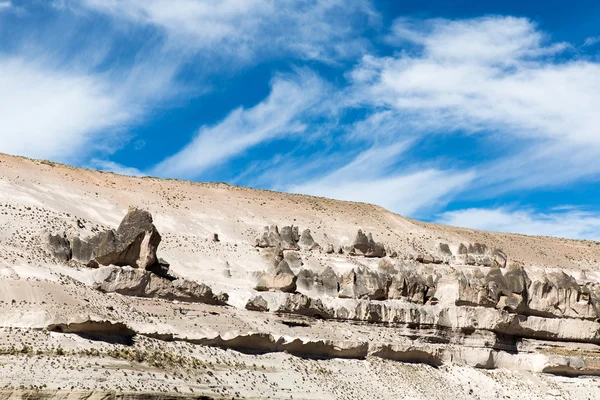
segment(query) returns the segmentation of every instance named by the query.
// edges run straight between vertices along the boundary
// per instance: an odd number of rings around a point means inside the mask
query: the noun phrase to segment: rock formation
[[[59,261],[64,262],[71,260],[72,252],[69,241],[65,234],[61,235],[57,234],[56,235],[48,234],[46,238],[47,248],[52,257]]]
[[[157,263],[156,251],[161,241],[161,237],[153,223],[152,217],[150,213],[136,208],[131,208],[120,224],[117,230],[110,230],[104,233],[99,245],[94,251],[94,260],[101,265],[107,265],[128,266],[145,269]]]
[[[417,222],[371,205],[212,184],[118,176],[0,155],[0,276],[0,398],[110,398],[124,395],[133,398],[390,398],[446,399],[551,398],[585,399],[600,398],[600,387],[592,376],[600,376],[600,243],[488,232]],[[153,210],[156,220],[145,211],[127,208],[129,204],[139,204]],[[272,225],[258,235],[256,230],[275,221],[291,221]]]
[[[351,245],[350,254],[355,255],[362,255],[366,257],[385,257],[386,253],[385,247],[380,243],[376,243],[373,239],[372,234],[365,235],[362,230],[358,230],[357,234],[354,240]]]
[[[161,237],[153,222],[152,216],[149,212],[132,207],[127,213],[116,230],[113,229],[98,233],[83,239],[77,236],[73,237],[71,241],[59,235],[49,235],[48,243],[53,256],[63,261],[68,261],[72,259],[92,267],[103,265],[127,266],[144,269],[166,278],[173,279],[168,273],[169,265],[166,261],[157,257],[157,249],[161,241]]]
[[[285,260],[281,260],[277,266],[272,268],[268,271],[261,274],[255,287],[256,291],[263,291],[274,290],[284,292],[294,292],[296,289],[296,284],[297,278],[294,274]]]
[[[96,289],[106,293],[117,293],[128,296],[158,298],[188,302],[221,305],[226,305],[228,298],[227,294],[223,294],[215,295],[207,285],[201,284],[183,279],[179,279],[172,281],[147,271],[128,267],[123,268],[119,267],[108,267],[97,273],[102,276],[95,285]]]

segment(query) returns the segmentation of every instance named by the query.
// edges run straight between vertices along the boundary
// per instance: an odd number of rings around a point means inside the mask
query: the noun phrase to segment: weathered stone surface
[[[130,266],[134,268],[140,268],[145,269],[151,266],[157,262],[156,250],[161,241],[161,237],[156,228],[152,222],[152,217],[149,212],[132,207],[124,218],[117,230],[110,230],[105,232],[99,245],[94,251],[94,259],[98,264],[103,265]]]
[[[303,263],[303,262],[300,255],[297,251],[288,251],[284,252],[284,259],[292,270],[297,270],[302,267]]]
[[[105,233],[98,233],[100,234],[93,235],[83,239],[77,236],[72,238],[71,241],[72,259],[81,263],[86,264],[90,262],[94,257],[94,251],[100,244]]]
[[[339,297],[344,298],[349,298],[378,300],[382,300],[387,298],[389,286],[391,281],[387,274],[380,274],[365,267],[355,268],[343,277],[340,283]]]
[[[312,249],[316,244],[316,243],[313,238],[309,229],[305,229],[302,233],[299,240],[299,244],[303,247],[305,248]]]
[[[211,288],[206,285],[182,279],[171,281],[148,271],[140,269],[113,267],[107,267],[98,271],[98,274],[104,275],[95,285],[95,289],[108,293],[117,293],[128,296],[143,297],[150,297],[189,302],[221,305],[226,304],[228,298],[227,294],[221,294],[217,295],[213,294]]]
[[[297,243],[297,237],[299,240],[298,233],[298,228],[291,226],[284,226],[281,230],[280,234],[281,240],[280,245],[285,249],[296,250],[300,249]]]
[[[57,235],[48,234],[46,238],[46,243],[47,249],[51,256],[57,260],[62,262],[66,262],[72,259],[72,252],[70,246],[70,242],[65,235],[55,234]]]
[[[492,254],[493,260],[493,264],[498,267],[501,268],[505,268],[507,265],[508,258],[506,254],[503,250],[499,249],[495,249]]]
[[[249,299],[245,306],[246,309],[252,311],[258,311],[263,312],[268,311],[268,304],[266,300],[261,296],[260,295],[256,295]]]
[[[487,253],[487,246],[484,244],[479,243],[475,243],[473,244],[469,244],[468,251],[468,253],[470,253],[478,255],[483,255]]]
[[[354,240],[351,245],[350,252],[351,255],[362,255],[366,257],[386,257],[386,251],[384,245],[380,243],[376,243],[373,239],[372,234],[365,235],[362,230],[358,230],[357,234]]]
[[[333,297],[337,297],[338,295],[340,278],[330,266],[328,266],[320,273],[316,273],[311,270],[305,269],[301,269],[298,274],[297,285],[299,289],[312,292],[316,295],[325,295]]]
[[[191,302],[197,302],[206,304],[225,305],[228,300],[228,296],[226,293],[214,294],[209,286],[199,283],[184,279],[177,279],[172,282],[173,294],[171,299],[175,300]]]
[[[297,278],[294,274],[285,260],[282,260],[276,267],[264,273],[260,276],[254,290],[263,291],[267,291],[272,290],[286,292],[294,292],[296,289]]]
[[[395,264],[392,262],[391,257],[386,257],[379,260],[378,265],[378,270],[384,273],[391,275],[395,274],[397,272]]]
[[[264,248],[275,247],[279,247],[284,250],[298,250],[301,248],[298,244],[300,238],[298,226],[283,226],[280,231],[277,225],[272,225],[265,228],[262,236],[256,240],[256,247]]]
[[[392,276],[388,297],[390,299],[403,299],[418,304],[425,304],[434,294],[435,289],[432,275],[424,276],[410,269],[404,269]]]
[[[334,314],[332,309],[325,307],[320,299],[315,299],[299,293],[295,293],[287,296],[285,302],[277,310],[277,312],[284,313],[288,313],[307,316],[312,318],[327,319],[333,318]]]
[[[600,308],[596,298],[586,287],[582,288],[573,277],[562,272],[547,273],[541,280],[533,280],[528,289],[528,310],[531,315],[577,318],[583,319],[594,320],[600,317],[598,311]]]
[[[448,244],[446,243],[439,243],[439,250],[440,250],[442,254],[450,256],[452,256],[452,253]]]

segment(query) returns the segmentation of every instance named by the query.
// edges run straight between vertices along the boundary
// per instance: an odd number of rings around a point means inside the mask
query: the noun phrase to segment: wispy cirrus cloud
[[[585,40],[583,45],[587,47],[588,46],[593,46],[599,43],[600,43],[600,36],[595,36],[591,37],[587,37]]]
[[[379,18],[369,0],[308,0],[294,1],[256,0],[78,0],[71,2],[108,15],[140,24],[156,27],[164,32],[172,45],[201,50],[207,55],[221,59],[254,62],[258,59],[286,55],[292,58],[318,60],[330,62],[355,56],[364,50],[368,43],[361,35],[364,28]]]
[[[368,1],[358,0],[351,2],[310,0],[283,5],[272,0],[226,1],[153,0],[135,1],[58,0],[48,4],[26,5],[27,15],[33,21],[40,12],[46,14],[42,24],[27,26],[27,18],[13,22],[15,31],[23,34],[11,36],[4,54],[0,48],[0,61],[4,66],[0,84],[4,90],[0,97],[0,102],[7,105],[0,113],[3,118],[0,127],[11,135],[0,146],[0,151],[70,162],[83,162],[92,153],[102,150],[107,156],[128,142],[130,128],[144,121],[155,107],[183,92],[179,74],[184,66],[198,63],[210,65],[214,73],[233,64],[254,63],[269,57],[319,60],[328,62],[353,56],[364,49],[366,42],[360,35],[361,22],[376,17]],[[205,73],[190,79],[189,72],[185,80],[185,89],[194,95],[204,92],[211,84]],[[237,112],[243,120],[238,124],[253,124],[251,114],[232,111],[229,123],[233,124]],[[60,20],[61,34],[57,34],[55,22]],[[275,127],[265,128],[264,135],[269,136]],[[253,145],[233,142],[235,148]],[[3,8],[11,8],[11,2],[2,1]]]
[[[99,159],[92,159],[86,167],[103,171],[110,172],[122,175],[141,177],[147,175],[139,169],[132,167],[128,167],[111,161]]]
[[[126,99],[116,94],[111,84],[100,76],[95,76],[76,71],[69,71],[51,67],[46,64],[17,57],[5,57],[0,57],[0,68],[3,72],[0,76],[0,126],[2,130],[2,138],[1,151],[33,157],[66,160],[76,153],[82,151],[82,147],[89,142],[94,133],[107,128],[119,126],[131,120],[135,115],[136,111],[125,106]]]
[[[0,1],[0,11],[6,10],[13,7],[12,3],[9,1]]]
[[[471,171],[445,171],[434,168],[413,166],[411,171],[399,171],[393,167],[399,160],[403,153],[410,148],[410,141],[406,141],[387,146],[375,146],[360,153],[352,160],[346,164],[322,176],[317,176],[312,179],[300,184],[287,186],[287,191],[327,197],[336,199],[358,201],[376,204],[405,215],[411,215],[440,204],[447,203],[456,192],[473,180],[475,173]]]
[[[303,70],[296,74],[278,75],[273,79],[269,96],[253,107],[246,109],[241,107],[234,110],[225,118],[215,125],[201,127],[192,141],[177,153],[167,158],[151,169],[151,173],[158,176],[173,176],[191,178],[199,177],[206,169],[231,160],[253,147],[275,139],[291,135],[302,135],[307,129],[304,119],[313,107],[321,101],[325,93],[325,82],[311,71]]]
[[[84,166],[91,157],[112,154],[131,138],[130,128],[146,118],[151,109],[181,93],[180,86],[175,78],[178,65],[157,48],[150,52],[139,51],[131,52],[131,57],[115,57],[123,50],[115,33],[67,11],[54,9],[49,3],[19,4],[19,12],[4,16],[1,28],[7,33],[0,47],[0,151],[37,158],[45,158]],[[60,21],[60,33],[56,28]]]
[[[100,73],[85,65],[71,65],[55,62],[52,57],[32,59],[27,55],[0,55],[0,68],[3,72],[0,76],[0,128],[2,132],[0,151],[38,158],[46,158],[67,162],[81,162],[94,152],[110,153],[128,139],[126,128],[144,117],[150,104],[165,98],[176,88],[172,87],[172,69],[148,69],[149,65],[141,64],[130,70],[115,69]],[[151,85],[146,84],[150,75],[153,80]]]
[[[571,45],[553,42],[528,19],[498,16],[454,21],[441,19],[420,21],[400,19],[394,24],[389,41],[405,49],[393,57],[366,56],[352,74],[356,103],[395,113],[407,128],[423,136],[439,134],[470,135],[486,138],[491,147],[500,142],[508,148],[503,157],[495,157],[480,166],[479,185],[493,185],[495,190],[510,190],[562,184],[596,176],[600,169],[593,160],[600,156],[600,137],[597,133],[600,118],[595,105],[600,103],[600,63],[565,55]],[[562,173],[555,175],[547,172],[558,168]]]
[[[437,222],[449,225],[494,231],[569,238],[578,239],[591,239],[600,240],[600,213],[585,211],[575,207],[569,207],[556,209],[549,212],[540,212],[530,209],[521,209],[513,207],[500,207],[498,208],[476,208],[445,212],[438,217]]]

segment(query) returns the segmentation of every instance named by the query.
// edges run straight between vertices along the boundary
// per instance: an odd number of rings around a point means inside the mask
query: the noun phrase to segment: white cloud
[[[436,222],[456,226],[493,231],[517,233],[532,235],[551,236],[578,239],[585,239],[600,240],[600,213],[582,211],[576,208],[568,207],[553,210],[549,213],[541,213],[530,210],[520,210],[509,207],[502,207],[490,209],[473,208],[442,213]]]
[[[330,61],[355,55],[362,50],[366,42],[359,35],[369,21],[375,19],[376,15],[370,5],[370,0],[312,0],[290,1],[262,0],[80,0],[86,7],[119,18],[160,28],[167,34],[173,44],[208,51],[214,51],[213,56],[248,60],[261,55],[279,55],[283,52],[298,58]]]
[[[563,43],[547,44],[547,38],[528,19],[507,17],[487,17],[462,21],[435,20],[425,21],[398,20],[395,24],[391,41],[406,46],[403,51],[392,57],[367,56],[352,73],[355,94],[351,103],[394,112],[407,129],[423,135],[461,131],[489,138],[489,147],[501,143],[509,149],[505,157],[491,159],[481,167],[479,184],[501,186],[506,190],[524,186],[531,187],[560,184],[583,178],[592,178],[600,172],[599,164],[592,161],[600,157],[600,114],[596,111],[600,100],[600,63],[559,56],[571,46]],[[546,171],[561,170],[556,176]]]
[[[65,160],[82,151],[84,145],[90,141],[93,134],[108,128],[117,126],[131,120],[136,111],[126,106],[125,99],[116,96],[110,83],[100,77],[72,71],[66,71],[43,64],[16,57],[0,57],[0,132],[1,140],[0,151],[39,158],[49,158],[57,160]]]
[[[140,169],[125,166],[108,160],[92,159],[88,167],[92,169],[96,169],[107,172],[110,172],[122,175],[141,177],[142,176],[146,176],[146,174],[139,170]]]
[[[455,192],[461,189],[474,178],[474,173],[468,172],[443,171],[432,168],[423,168],[413,172],[401,173],[393,172],[393,166],[398,160],[402,153],[409,148],[410,142],[407,141],[384,147],[374,147],[364,151],[347,164],[322,177],[317,178],[298,185],[291,185],[287,191],[344,200],[365,202],[379,205],[404,215],[411,215],[434,206],[447,203]]]
[[[11,2],[9,1],[0,1],[0,11],[6,10],[12,7],[13,6]]]
[[[123,130],[143,116],[149,106],[169,96],[173,90],[171,80],[173,72],[168,66],[157,68],[149,64],[136,64],[129,70],[114,69],[99,74],[82,65],[75,66],[56,63],[42,55],[35,58],[16,54],[11,56],[0,55],[0,138],[0,151],[37,158],[45,158],[67,162],[81,162],[93,151],[112,152],[129,138]]]
[[[157,176],[197,177],[208,168],[227,161],[238,156],[247,150],[262,143],[289,135],[302,135],[306,129],[301,117],[305,117],[312,107],[321,101],[324,93],[324,82],[316,75],[307,71],[299,71],[297,75],[282,75],[273,79],[271,92],[265,100],[249,109],[239,108],[231,112],[224,120],[213,126],[202,127],[192,141],[176,154],[169,157],[153,168],[151,173]]]
[[[598,44],[596,43],[600,43],[600,36],[596,36],[594,37],[590,37],[586,38],[584,42],[584,46],[592,46]]]

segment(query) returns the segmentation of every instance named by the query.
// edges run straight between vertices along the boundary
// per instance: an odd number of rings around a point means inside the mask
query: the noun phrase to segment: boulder
[[[298,232],[298,228],[293,226],[284,226],[281,230],[280,236],[282,241],[280,243],[283,248],[287,250],[299,250],[299,247],[297,243],[299,238]]]
[[[439,249],[442,254],[448,256],[452,256],[452,253],[448,244],[444,243],[439,243]]]
[[[145,269],[151,266],[157,262],[156,251],[161,241],[161,237],[153,223],[152,217],[149,212],[135,208],[131,208],[121,223],[117,230],[110,230],[105,233],[99,245],[94,251],[94,259],[98,264],[103,265],[130,266],[134,268],[140,268]]]
[[[294,292],[296,289],[297,278],[294,274],[285,260],[282,260],[278,265],[267,272],[261,274],[255,287],[255,290],[262,291],[267,291],[272,290],[286,292]]]
[[[494,265],[500,268],[504,268],[506,267],[508,258],[506,254],[503,250],[499,249],[496,249],[492,252],[493,264]]]
[[[274,247],[261,248],[260,252],[261,254],[267,262],[270,267],[276,267],[284,258],[284,252],[282,248],[278,245]]]
[[[309,269],[301,268],[297,275],[297,289],[308,291],[312,291],[314,287],[316,277],[316,273]]]
[[[265,226],[262,237],[257,240],[256,246],[261,248],[274,247],[278,246],[281,242],[281,237],[277,225],[273,225],[269,226]]]
[[[302,233],[299,240],[299,244],[304,248],[312,249],[315,245],[316,243],[313,238],[311,234],[309,229],[305,229]]]
[[[340,289],[340,278],[333,269],[332,267],[328,266],[318,275],[316,282],[317,284],[318,292],[322,292],[322,294],[328,295],[333,297],[337,297]]]
[[[217,305],[226,305],[229,297],[226,293],[222,293],[215,295],[210,287],[202,283],[199,283],[184,279],[177,279],[172,282],[172,286],[173,290],[172,299],[181,301],[194,302]]]
[[[368,236],[363,233],[362,230],[359,229],[351,246],[353,250],[350,250],[356,254],[366,254],[369,250],[369,245],[370,245]]]
[[[268,304],[266,300],[261,296],[260,295],[256,295],[248,300],[245,307],[247,310],[264,312],[268,311]]]
[[[487,253],[487,246],[484,244],[479,243],[475,243],[473,244],[469,244],[468,251],[468,253],[470,253],[478,255],[483,255]]]
[[[298,227],[292,226],[283,226],[280,231],[277,225],[272,225],[265,228],[262,236],[256,240],[256,247],[264,248],[275,247],[280,247],[285,250],[299,250],[298,242],[300,238]]]
[[[66,262],[70,261],[72,257],[72,253],[70,243],[65,234],[55,234],[57,235],[48,234],[46,238],[46,245],[47,249],[51,256],[57,260],[62,262]]]
[[[386,257],[386,251],[384,245],[380,243],[376,243],[370,233],[367,235],[362,232],[362,230],[358,230],[357,234],[351,246],[350,251],[350,255],[362,255],[366,257]]]

